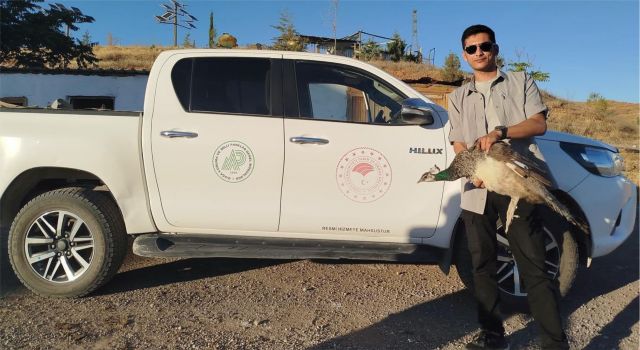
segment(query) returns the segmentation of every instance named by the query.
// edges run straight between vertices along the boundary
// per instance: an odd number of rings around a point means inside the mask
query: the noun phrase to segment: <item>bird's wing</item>
[[[548,174],[544,166],[537,160],[521,154],[513,150],[507,143],[501,142],[497,142],[492,145],[487,155],[508,165],[508,167],[522,177],[535,179],[546,187],[550,187],[552,184],[549,179]]]

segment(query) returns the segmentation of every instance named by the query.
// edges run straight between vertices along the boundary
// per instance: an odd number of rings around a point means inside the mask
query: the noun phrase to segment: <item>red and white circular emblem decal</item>
[[[392,173],[390,165],[386,158],[379,152],[371,148],[361,147],[348,152],[339,160],[336,170],[336,178],[338,186],[344,195],[351,200],[362,203],[372,202],[382,197],[387,191],[391,185]]]

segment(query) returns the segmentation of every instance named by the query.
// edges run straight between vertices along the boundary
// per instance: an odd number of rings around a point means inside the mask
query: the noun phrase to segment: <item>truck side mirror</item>
[[[432,111],[424,100],[417,98],[408,98],[403,101],[400,114],[400,118],[402,123],[415,125],[430,125],[434,123],[434,118],[432,114]]]

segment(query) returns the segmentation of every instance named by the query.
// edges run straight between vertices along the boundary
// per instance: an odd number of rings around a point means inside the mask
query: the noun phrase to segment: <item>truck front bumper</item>
[[[592,248],[590,254],[592,258],[603,256],[610,253],[623,243],[633,232],[636,223],[638,204],[638,187],[623,176],[608,178],[594,175],[590,175],[570,191],[571,196],[578,202],[588,220],[591,231]]]

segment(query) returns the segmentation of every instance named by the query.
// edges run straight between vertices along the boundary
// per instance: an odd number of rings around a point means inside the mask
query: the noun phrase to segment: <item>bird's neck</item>
[[[450,181],[454,180],[451,175],[452,175],[450,170],[448,169],[446,169],[436,174],[435,175],[435,181]]]

